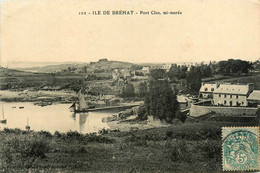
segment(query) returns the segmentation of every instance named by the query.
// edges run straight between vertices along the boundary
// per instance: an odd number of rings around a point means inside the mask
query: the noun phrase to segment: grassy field
[[[230,76],[224,77],[218,76],[214,78],[215,77],[210,78],[206,78],[201,81],[208,82],[227,82],[238,83],[245,84],[250,83],[254,83],[254,86],[256,90],[260,90],[260,75],[259,73],[255,73],[255,74],[247,76],[239,76],[241,77]]]
[[[76,132],[60,133],[51,134],[47,132],[27,132],[16,129],[17,130],[6,129],[0,132],[0,145],[1,151],[0,164],[0,170],[8,172],[23,172],[29,169],[33,172],[38,172],[43,170],[47,172],[145,172],[212,172],[221,171],[222,167],[221,140],[221,127],[226,126],[255,125],[259,124],[253,119],[243,120],[236,119],[228,120],[222,119],[222,121],[201,121],[193,123],[191,121],[181,125],[172,125],[168,127],[158,128],[146,130],[140,130],[128,132],[115,132],[98,136],[93,134],[88,134],[84,135]]]

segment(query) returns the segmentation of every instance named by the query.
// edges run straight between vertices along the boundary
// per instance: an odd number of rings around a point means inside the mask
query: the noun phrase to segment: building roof
[[[151,68],[146,66],[145,66],[141,69],[144,70],[149,70]]]
[[[246,95],[249,91],[249,86],[247,85],[230,84],[220,84],[218,88],[214,91],[214,93],[233,94]]]
[[[260,101],[260,90],[253,90],[253,92],[251,93],[247,99],[247,100],[251,100],[256,101],[254,100]]]
[[[205,92],[212,93],[210,92],[216,91],[217,87],[217,84],[211,84],[207,83],[205,84],[206,83],[202,84],[201,89],[200,87],[200,92]]]

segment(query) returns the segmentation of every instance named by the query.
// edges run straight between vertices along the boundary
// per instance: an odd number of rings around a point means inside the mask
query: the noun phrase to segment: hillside
[[[101,70],[109,71],[113,69],[131,68],[132,68],[133,64],[128,62],[114,61],[107,61],[105,58],[104,60],[100,60],[97,62],[91,62],[87,68],[88,68],[88,71]]]
[[[12,69],[1,67],[0,68],[0,77],[7,76],[27,76],[36,75],[35,73],[27,72],[18,70]]]
[[[86,65],[88,64],[85,63],[73,63],[69,64],[62,64],[54,65],[50,65],[39,67],[22,68],[17,68],[17,70],[27,71],[30,72],[47,73],[52,73],[61,71],[66,70],[70,67],[73,68],[81,68]]]
[[[106,59],[102,59],[97,62],[85,63],[76,62],[74,63],[64,63],[53,65],[41,66],[26,68],[17,68],[17,70],[25,71],[29,72],[46,73],[65,72],[65,71],[76,72],[84,72],[88,71],[89,72],[100,71],[100,70],[104,72],[119,68],[119,69],[126,68],[130,68],[134,65],[132,63],[116,61],[109,61]]]

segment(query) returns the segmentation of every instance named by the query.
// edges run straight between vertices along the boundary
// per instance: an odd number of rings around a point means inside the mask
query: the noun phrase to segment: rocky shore
[[[136,130],[141,129],[141,130],[146,129],[150,129],[160,127],[167,127],[171,125],[167,123],[159,120],[155,120],[152,116],[148,116],[148,119],[146,120],[140,120],[138,117],[138,112],[139,106],[128,109],[127,109],[127,110],[119,112],[119,113],[109,117],[105,117],[101,120],[104,122],[107,122],[111,129],[111,130],[128,131]]]

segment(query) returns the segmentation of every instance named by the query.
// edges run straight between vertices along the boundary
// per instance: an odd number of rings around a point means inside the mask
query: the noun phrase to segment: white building
[[[200,93],[199,96],[201,98],[213,98],[213,92],[216,91],[216,90],[218,86],[218,84],[214,83],[202,83],[199,93]]]
[[[163,69],[167,72],[169,71],[172,65],[173,64],[164,64],[162,68]]]
[[[150,72],[150,67],[143,67],[142,70],[141,70],[144,75],[148,75]]]
[[[247,99],[249,95],[253,92],[254,86],[253,84],[242,85],[240,84],[220,84],[213,93],[213,101],[214,105],[223,106],[248,106],[248,103]]]

